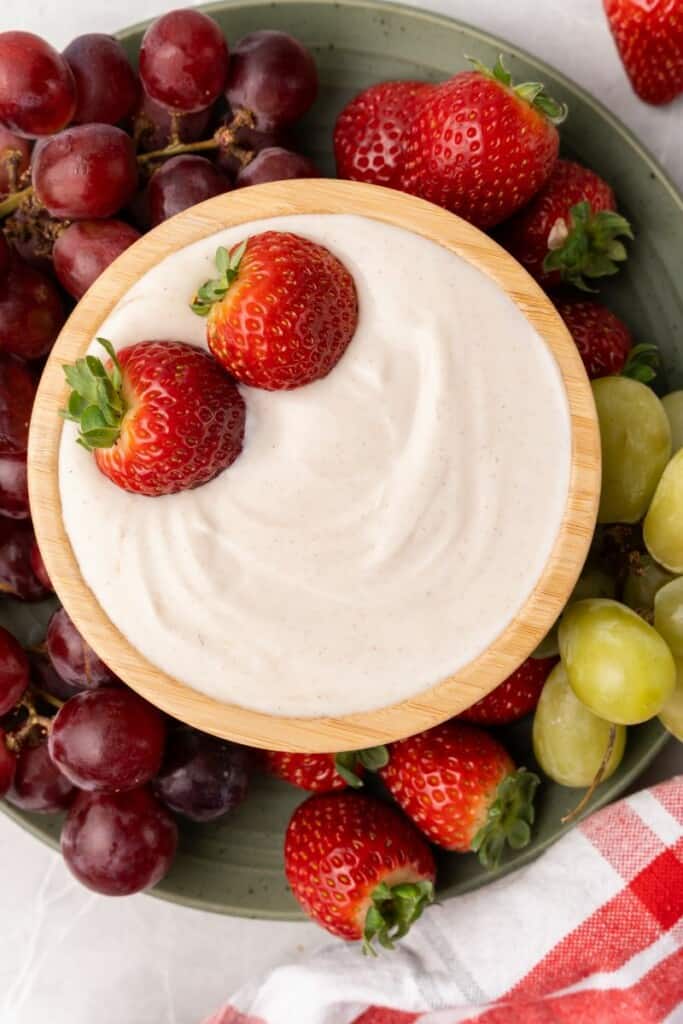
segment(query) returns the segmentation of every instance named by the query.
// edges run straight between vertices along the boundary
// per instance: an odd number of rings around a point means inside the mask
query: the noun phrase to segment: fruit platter
[[[391,946],[429,904],[482,885],[528,862],[584,815],[627,789],[672,735],[683,737],[683,297],[674,259],[683,238],[683,202],[656,163],[602,106],[544,64],[457,22],[389,4],[308,2],[217,4],[193,11],[174,11],[117,37],[80,36],[60,56],[47,42],[21,32],[0,34],[0,143],[0,444],[0,783],[3,811],[61,852],[82,884],[108,896],[141,892],[218,912],[282,919],[310,916],[340,938]],[[493,691],[449,722],[385,745],[327,755],[253,750],[171,720],[124,685],[89,645],[58,600],[32,530],[26,483],[28,423],[41,369],[69,313],[106,269],[144,234],[205,200],[276,181],[335,177],[400,190],[455,214],[492,236],[546,292],[577,346],[590,381],[600,430],[603,481],[596,530],[585,566],[563,614],[537,648]],[[207,273],[183,302],[189,332],[207,333],[208,352],[178,341],[94,341],[87,357],[65,367],[69,391],[60,472],[111,497],[111,524],[120,539],[127,510],[213,487],[243,465],[250,440],[249,394],[265,423],[265,401],[328,384],[347,364],[359,320],[353,244],[311,225],[312,241],[279,224],[203,254]],[[156,413],[150,380],[172,396],[176,412],[148,458],[144,430],[132,427],[131,409],[148,428]],[[283,357],[281,324],[304,318],[313,303],[317,336],[288,337]],[[62,503],[72,527],[90,508],[78,487]],[[38,76],[51,82],[51,102],[21,103]],[[359,850],[361,881],[348,875],[334,850]],[[105,576],[88,580],[104,602]],[[260,328],[249,327],[256,303],[263,310]],[[102,848],[119,844],[120,855],[103,858]],[[107,324],[124,337],[115,309]],[[533,501],[548,501],[550,480]],[[519,410],[533,404],[518,388]],[[551,417],[550,389],[540,406]],[[189,276],[179,263],[172,281]]]

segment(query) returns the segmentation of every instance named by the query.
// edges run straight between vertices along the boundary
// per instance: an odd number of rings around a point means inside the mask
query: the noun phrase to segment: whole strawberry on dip
[[[122,489],[150,496],[170,494],[198,486],[209,481],[235,461],[242,448],[245,424],[245,404],[234,382],[208,353],[181,341],[142,341],[116,352],[109,341],[97,339],[111,358],[105,363],[90,355],[63,369],[72,391],[63,416],[79,425],[78,443],[93,453],[99,470]]]

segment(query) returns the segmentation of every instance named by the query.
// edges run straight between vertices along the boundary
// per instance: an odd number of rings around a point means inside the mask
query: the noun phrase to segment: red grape
[[[112,216],[125,205],[134,193],[137,183],[137,164],[133,142],[130,136],[115,126],[100,124],[87,124],[70,128],[36,146],[33,160],[32,179],[36,195],[53,217],[71,219],[107,218]]]
[[[225,117],[224,127],[229,129],[233,138],[232,145],[222,145],[218,150],[215,157],[216,164],[233,179],[254,154],[264,149],[282,145],[284,141],[282,130],[260,131],[243,124],[236,124],[231,113]]]
[[[11,130],[30,137],[50,135],[63,129],[72,118],[76,104],[76,87],[70,68],[62,56],[44,40],[30,32],[10,31],[0,34],[0,122]]]
[[[95,123],[116,124],[128,116],[134,108],[138,99],[139,87],[137,77],[130,64],[121,43],[109,35],[98,33],[88,33],[76,37],[62,53],[70,68],[76,82],[77,100],[76,109],[72,119],[73,124]]]
[[[142,100],[135,118],[135,132],[140,149],[144,152],[162,149],[170,144],[173,128],[173,114],[163,106],[158,103],[143,90]],[[175,126],[179,141],[183,143],[190,143],[200,140],[206,133],[211,117],[211,110],[207,108],[193,113],[175,115]]]
[[[210,736],[185,725],[178,725],[170,732],[163,764],[154,784],[154,792],[170,809],[195,821],[211,821],[235,809],[246,798],[252,754],[247,748]]]
[[[236,180],[235,187],[243,187],[275,181],[289,179],[319,177],[320,173],[312,162],[307,158],[301,155],[280,147],[271,147],[261,150],[238,174]]]
[[[309,109],[315,100],[318,89],[318,75],[314,59],[308,50],[296,39],[284,32],[272,30],[260,30],[243,37],[236,45],[231,56],[226,95],[233,111],[245,110],[254,116],[256,129],[266,130],[298,119]]]
[[[29,663],[26,653],[12,634],[0,626],[0,718],[13,709],[23,696],[29,682]]]
[[[95,689],[101,686],[119,682],[118,678],[102,661],[81,635],[65,610],[61,607],[53,614],[48,626],[46,641],[48,655],[56,672],[70,685],[90,689]]]
[[[62,286],[78,301],[102,272],[111,263],[127,248],[140,237],[140,233],[130,225],[120,220],[92,220],[75,222],[59,235],[53,249],[53,259],[55,272]]]
[[[0,353],[0,454],[4,455],[25,453],[27,449],[29,424],[36,390],[35,379],[29,370],[18,360],[10,356],[5,356]]]
[[[66,701],[76,694],[83,691],[83,687],[70,684],[61,678],[55,670],[49,658],[38,652],[29,652],[29,658],[32,680],[40,689],[62,701]]]
[[[27,170],[29,165],[31,148],[27,140],[16,135],[0,125],[0,195],[4,195],[15,188],[21,175]]]
[[[81,883],[99,893],[114,896],[128,895],[156,885],[169,870],[175,854],[178,836],[177,827],[172,818],[146,788],[112,794],[82,793],[75,800],[63,826],[61,840],[62,852],[67,866]]]
[[[30,517],[30,513],[27,476],[27,461],[25,452],[20,454],[0,455],[0,515],[18,519],[26,519]]]
[[[167,161],[153,174],[148,186],[148,198],[152,227],[187,208],[212,197],[229,191],[231,186],[226,176],[207,159],[197,155],[188,154],[177,156]]]
[[[45,813],[54,813],[65,809],[71,802],[76,791],[71,783],[59,770],[50,757],[46,741],[42,741],[36,746],[22,748],[17,758],[16,769],[12,786],[7,794],[8,801],[22,810]]]
[[[44,599],[48,594],[33,572],[30,559],[34,538],[32,526],[28,520],[14,520],[0,516],[0,592],[27,601]]]
[[[3,233],[0,231],[0,282],[9,269],[11,258],[10,248]]]
[[[16,766],[16,757],[7,747],[5,741],[5,731],[0,727],[0,798],[4,797],[10,788],[14,778]]]
[[[41,552],[35,539],[31,551],[30,560],[31,566],[39,582],[49,591],[54,591],[52,584],[45,567]]]
[[[47,354],[55,340],[64,321],[64,311],[62,301],[54,284],[42,273],[18,259],[14,259],[7,274],[0,282],[0,351],[12,354],[27,359],[39,358]]]
[[[198,111],[210,106],[221,93],[225,85],[228,66],[228,48],[220,28],[214,20],[197,10],[179,9],[159,17],[145,32],[140,51],[140,74],[144,87],[151,97],[171,110],[183,113]]]
[[[53,720],[49,738],[50,756],[66,776],[81,789],[108,792],[134,789],[150,780],[158,771],[162,760],[165,737],[165,725],[163,717],[157,709],[127,688],[107,687],[94,691],[87,691],[74,696],[63,705]]]

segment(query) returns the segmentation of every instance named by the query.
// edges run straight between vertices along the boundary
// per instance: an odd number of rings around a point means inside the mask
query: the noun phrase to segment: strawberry
[[[500,57],[493,71],[474,61],[475,70],[461,73],[431,90],[419,105],[405,134],[404,169],[400,179],[403,189],[454,212],[480,227],[491,227],[506,219],[530,200],[546,181],[557,159],[559,138],[556,126],[566,115],[566,108],[549,97],[538,82],[515,86]]]
[[[683,91],[683,1],[673,0],[603,0],[605,12],[623,64],[634,90],[642,100],[657,105],[668,103]]]
[[[304,801],[294,812],[286,832],[284,854],[286,876],[294,896],[312,919],[333,934],[349,941],[362,939],[364,952],[371,952],[375,936],[384,948],[393,948],[393,941],[402,937],[433,899],[435,868],[432,852],[417,830],[394,808],[372,797],[347,791],[334,794],[317,794]]]
[[[298,787],[313,792],[329,792],[350,787],[359,788],[363,785],[362,776],[365,770],[376,771],[388,762],[388,751],[384,746],[364,750],[336,753],[294,753],[279,751],[264,751],[264,767],[269,774]]]
[[[567,282],[583,290],[591,290],[586,281],[617,273],[620,263],[628,257],[620,237],[633,238],[628,221],[616,212],[616,199],[610,186],[594,172],[572,161],[558,160],[548,181],[526,208],[504,226],[499,235],[500,242],[533,276],[547,287]]]
[[[116,352],[107,340],[97,339],[111,357],[106,366],[93,355],[63,368],[72,391],[64,417],[79,424],[78,443],[93,453],[99,470],[124,490],[155,497],[195,487],[212,479],[234,461],[242,449],[245,425],[245,404],[235,384],[208,353],[180,341],[143,341]]]
[[[589,378],[594,379],[605,376],[621,374],[648,383],[656,376],[659,359],[658,349],[654,344],[644,343],[634,346],[630,331],[616,315],[595,300],[561,299],[554,304],[568,328],[581,356]]]
[[[229,254],[222,246],[216,252],[216,264],[220,277],[205,283],[199,290],[191,307],[196,314],[207,317],[207,335],[209,348],[222,365],[239,381],[250,386],[273,390],[296,388],[326,376],[342,356],[355,332],[358,317],[357,296],[352,276],[340,261],[325,247],[292,233],[269,231],[254,236],[232,248]]]
[[[534,818],[533,799],[539,777],[522,768],[517,769],[503,746],[489,734],[474,726],[452,720],[430,730],[390,745],[390,763],[379,773],[391,794],[405,812],[431,841],[449,850],[464,853],[471,850],[478,852],[480,861],[487,867],[496,867],[507,842],[514,850],[528,845]]]
[[[362,92],[346,105],[337,118],[334,133],[334,146],[338,177],[400,189],[400,177],[403,164],[403,140],[406,129],[415,115],[417,106],[435,86],[416,81],[389,81],[375,84]]]
[[[459,719],[485,726],[498,726],[516,721],[535,709],[546,679],[558,659],[553,657],[540,659],[528,658],[511,675],[492,691],[460,714]]]

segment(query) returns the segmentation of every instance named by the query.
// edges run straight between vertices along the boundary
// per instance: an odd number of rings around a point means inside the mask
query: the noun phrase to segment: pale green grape
[[[642,554],[635,565],[630,568],[624,584],[622,596],[623,602],[641,614],[646,614],[652,611],[657,593],[664,585],[676,577],[657,563],[648,554]]]
[[[607,599],[588,599],[570,605],[562,617],[559,630],[560,652],[572,688],[577,697],[598,716],[610,722],[627,725],[645,721],[658,714],[675,686],[675,662],[668,647],[657,631],[626,605]]]
[[[591,712],[575,695],[569,684],[565,667],[560,663],[553,670],[546,681],[534,715],[532,738],[534,753],[539,765],[550,778],[562,785],[572,787],[588,787],[596,775],[607,748],[611,724]],[[617,729],[614,747],[603,777],[605,779],[612,775],[622,760],[626,739],[626,728],[620,724]]]
[[[671,433],[668,419],[661,402],[650,388],[638,381],[623,377],[606,377],[593,381],[592,386],[600,425],[602,456],[602,487],[598,518],[599,523],[636,523],[645,515],[660,477],[671,454]]]
[[[683,390],[679,390],[669,394],[662,399],[662,403],[670,423],[672,442],[672,454],[683,448]]]
[[[666,568],[675,573],[683,573],[683,450],[680,450],[669,462],[658,484],[643,525],[643,535],[646,546],[651,556]]]
[[[655,598],[654,607],[654,625],[656,629],[666,642],[675,658],[683,658],[683,576],[675,579],[660,589]]]
[[[571,594],[567,604],[590,597],[614,597],[616,589],[614,579],[600,567],[587,565],[584,569]],[[554,656],[559,653],[559,641],[558,636],[559,618],[550,631],[533,652],[532,657],[537,658],[545,658]]]
[[[679,741],[683,742],[683,661],[677,660],[676,664],[677,672],[676,687],[666,702],[659,715],[660,720],[666,729]]]

